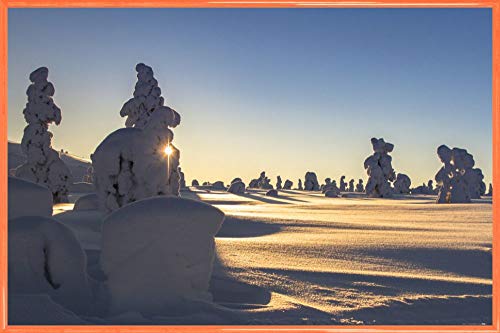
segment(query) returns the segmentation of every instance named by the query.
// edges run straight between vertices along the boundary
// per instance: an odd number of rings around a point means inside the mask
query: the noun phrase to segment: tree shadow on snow
[[[239,196],[255,200],[270,204],[291,204],[288,202],[284,202],[272,199],[266,197],[258,196],[253,194],[247,193],[243,193],[245,194],[238,194],[238,196]],[[278,198],[280,198],[279,195]]]
[[[220,259],[216,250],[212,276],[210,282],[209,292],[212,294],[214,302],[225,307],[236,309],[254,309],[264,307],[271,301],[271,295],[270,291],[258,286],[248,284],[238,280],[228,275],[225,270],[224,266]]]
[[[226,216],[221,228],[217,234],[216,237],[220,238],[225,237],[255,237],[267,235],[279,232],[282,228],[280,225],[272,224],[231,216]]]
[[[492,290],[492,286],[488,284],[435,280],[431,280],[421,275],[415,275],[414,277],[384,276],[373,274],[366,272],[366,274],[360,273],[338,272],[338,273],[295,270],[279,269],[269,269],[261,268],[259,270],[268,274],[273,274],[286,276],[294,280],[297,280],[321,286],[326,286],[332,288],[345,288],[360,294],[367,293],[379,294],[385,296],[394,296],[411,293],[416,294],[457,295],[491,295]]]
[[[419,267],[472,277],[490,279],[492,275],[492,256],[490,251],[477,249],[457,249],[435,248],[407,248],[409,249],[400,248],[392,249],[384,248],[379,249],[361,250],[359,252],[361,256],[382,258],[407,263]]]

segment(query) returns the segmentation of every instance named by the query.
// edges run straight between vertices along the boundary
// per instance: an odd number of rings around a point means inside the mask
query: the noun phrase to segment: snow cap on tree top
[[[48,68],[46,67],[41,67],[37,69],[30,74],[29,78],[31,82],[35,83],[47,81],[48,77]]]

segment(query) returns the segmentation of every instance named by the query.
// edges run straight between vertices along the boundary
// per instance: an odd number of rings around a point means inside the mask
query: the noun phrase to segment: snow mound
[[[92,299],[92,295],[86,270],[86,256],[73,232],[67,227],[52,218],[36,216],[28,216],[9,220],[8,249],[8,267],[9,295],[44,294],[48,295],[58,303],[77,313],[87,313]]]
[[[214,236],[218,231],[224,219],[224,213],[215,207],[198,201],[176,197],[154,197],[135,202],[118,209],[106,218],[103,224],[101,265],[108,278],[108,285],[111,296],[111,313],[119,313],[130,311],[138,311],[144,314],[152,314],[161,313],[167,306],[173,306],[184,300],[212,300],[208,290],[214,258],[215,243]]]
[[[97,195],[98,194],[93,193],[92,194],[88,194],[83,196],[76,200],[75,205],[74,203],[73,211],[88,210],[98,210],[99,208],[99,201]]]
[[[341,192],[337,189],[333,188],[328,190],[324,193],[325,195],[325,197],[339,197],[340,193]]]
[[[394,182],[394,193],[399,194],[408,194],[410,193],[411,179],[406,174],[398,173]]]
[[[16,218],[22,216],[52,216],[52,205],[53,201],[52,192],[46,187],[23,179],[12,177],[8,177],[8,219]]]
[[[93,184],[92,183],[84,182],[78,182],[70,185],[70,192],[77,193],[88,193],[95,192],[95,188]]]
[[[274,189],[270,189],[272,190],[267,191],[265,195],[268,196],[274,197],[278,197],[278,191]]]
[[[235,194],[243,194],[245,191],[245,184],[241,181],[233,181],[227,191],[228,192]]]
[[[223,182],[221,181],[217,181],[212,184],[212,189],[217,190],[226,190],[226,187],[225,187]]]

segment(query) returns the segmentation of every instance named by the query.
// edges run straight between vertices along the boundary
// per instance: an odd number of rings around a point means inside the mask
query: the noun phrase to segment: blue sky
[[[108,134],[124,125],[124,119],[119,116],[120,107],[131,97],[136,80],[135,63],[143,62],[153,67],[167,103],[182,115],[181,125],[175,129],[174,143],[181,151],[181,163],[187,179],[228,181],[238,176],[248,181],[265,169],[274,182],[278,174],[295,182],[308,171],[315,171],[321,180],[327,177],[367,178],[362,163],[371,152],[370,137],[382,137],[395,144],[392,163],[396,171],[409,174],[415,186],[433,177],[440,166],[435,149],[441,144],[466,148],[472,153],[489,183],[492,168],[491,76],[491,13],[490,9],[9,9],[9,34],[9,109],[8,138],[20,142],[25,124],[22,114],[29,73],[39,66],[48,66],[50,80],[56,87],[55,101],[64,113],[61,126],[51,126],[54,146],[87,158]]]

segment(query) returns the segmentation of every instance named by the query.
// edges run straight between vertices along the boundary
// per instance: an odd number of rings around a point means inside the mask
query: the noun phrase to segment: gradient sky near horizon
[[[125,125],[119,113],[124,102],[131,98],[136,80],[135,63],[142,62],[152,66],[167,103],[182,115],[182,124],[175,129],[174,143],[181,151],[181,165],[188,181],[195,178],[201,181],[229,180],[241,176],[247,183],[264,169],[274,184],[277,175],[295,182],[308,171],[315,171],[321,181],[327,177],[367,178],[363,166],[364,159],[371,154],[370,137],[381,137],[394,144],[393,165],[396,171],[408,174],[416,186],[433,177],[441,165],[435,152],[440,144],[465,148],[474,155],[477,167],[482,168],[486,182],[490,182],[492,169],[491,9],[9,9],[8,18],[8,99],[8,140],[20,142],[25,124],[22,113],[26,100],[29,73],[41,65],[49,67],[49,79],[56,87],[55,102],[62,109],[63,123],[49,128],[54,133],[53,146],[87,158],[108,134]]]

